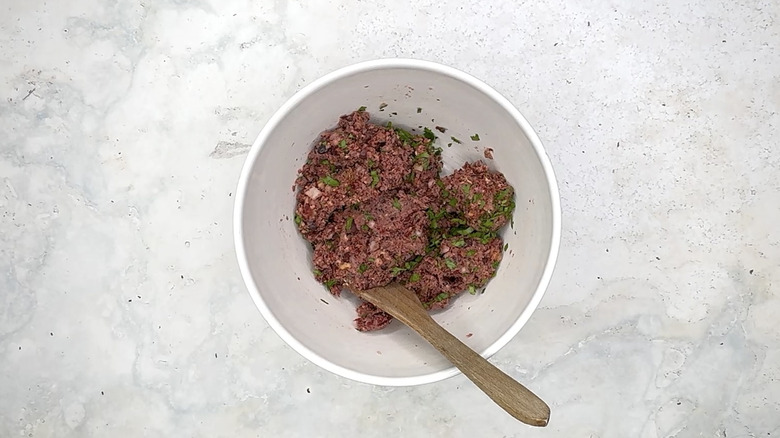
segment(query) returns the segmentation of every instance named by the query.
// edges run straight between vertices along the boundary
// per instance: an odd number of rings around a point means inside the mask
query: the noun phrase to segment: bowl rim
[[[391,68],[426,70],[448,76],[472,86],[492,99],[510,115],[526,134],[542,166],[547,182],[552,210],[552,231],[549,243],[549,252],[540,281],[528,305],[507,331],[479,354],[487,359],[496,353],[515,337],[537,308],[549,285],[558,257],[561,233],[561,214],[559,190],[552,165],[539,137],[522,114],[501,94],[479,79],[455,68],[431,61],[403,58],[387,58],[356,63],[333,71],[307,85],[298,91],[273,114],[261,130],[249,151],[240,173],[234,204],[233,226],[234,230],[234,243],[240,271],[248,291],[258,309],[271,328],[290,346],[305,358],[322,368],[342,377],[365,383],[384,386],[411,386],[437,382],[461,373],[454,365],[439,371],[416,376],[402,377],[378,376],[361,372],[332,363],[298,341],[279,321],[264,300],[251,274],[245,246],[242,223],[249,178],[260,151],[267,139],[283,118],[303,100],[322,88],[339,79],[363,72]]]

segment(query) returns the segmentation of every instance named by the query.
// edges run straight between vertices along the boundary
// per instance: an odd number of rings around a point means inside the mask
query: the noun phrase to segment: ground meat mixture
[[[332,294],[339,295],[343,287],[365,290],[397,281],[416,293],[425,307],[432,310],[446,307],[454,296],[467,290],[473,294],[493,277],[504,253],[498,230],[510,220],[514,207],[514,191],[502,174],[490,171],[483,162],[467,163],[451,175],[440,179],[441,149],[434,146],[435,135],[427,128],[422,135],[415,135],[391,125],[383,126],[369,122],[369,113],[359,110],[341,117],[336,128],[322,133],[297,177],[295,221],[302,236],[313,245],[314,276],[327,286]],[[365,301],[357,309],[356,328],[362,331],[378,330],[390,323],[391,316]]]

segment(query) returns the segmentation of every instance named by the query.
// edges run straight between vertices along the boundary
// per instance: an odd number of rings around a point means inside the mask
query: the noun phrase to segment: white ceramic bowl
[[[539,139],[522,115],[501,95],[482,82],[456,69],[430,62],[400,59],[388,59],[355,64],[322,77],[298,92],[272,116],[252,146],[240,176],[235,204],[234,231],[238,262],[248,290],[265,319],[281,338],[307,359],[332,372],[354,380],[378,385],[401,386],[431,383],[457,374],[458,370],[416,334],[397,321],[379,332],[359,333],[353,325],[357,300],[348,292],[335,299],[313,278],[310,246],[298,233],[293,220],[294,194],[291,189],[297,173],[319,133],[334,126],[340,116],[365,105],[375,121],[410,128],[442,126],[448,129],[437,142],[443,148],[444,174],[450,173],[466,160],[484,159],[492,168],[502,171],[517,191],[513,230],[507,227],[502,234],[509,247],[495,277],[481,295],[462,294],[449,308],[433,315],[440,324],[486,358],[494,354],[516,335],[537,307],[550,280],[558,252],[560,236],[560,208],[558,191],[551,165]],[[493,149],[494,160],[485,160],[482,153],[487,146]],[[451,136],[463,141],[447,148]],[[479,134],[480,141],[471,141],[472,134]]]

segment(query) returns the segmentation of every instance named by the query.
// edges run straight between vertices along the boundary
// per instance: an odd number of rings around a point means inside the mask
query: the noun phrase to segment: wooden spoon
[[[546,403],[521,384],[503,372],[467,346],[435,322],[424,308],[415,294],[396,282],[387,286],[361,291],[354,291],[357,295],[391,315],[415,331],[432,345],[497,404],[515,418],[529,425],[544,427],[549,423],[550,410]]]

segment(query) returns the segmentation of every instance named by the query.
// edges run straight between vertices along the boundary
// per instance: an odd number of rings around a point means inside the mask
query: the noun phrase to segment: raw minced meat
[[[511,217],[514,207],[514,191],[502,174],[490,171],[483,162],[467,163],[451,175],[441,178],[441,149],[433,146],[434,134],[426,129],[423,135],[415,135],[398,128],[373,124],[366,111],[357,111],[341,117],[336,128],[322,133],[299,172],[296,197],[295,220],[301,235],[313,245],[314,275],[336,296],[344,287],[364,290],[398,281],[416,293],[425,307],[432,310],[446,307],[454,296],[466,290],[474,293],[493,277],[502,258],[502,242],[497,232]],[[380,330],[392,320],[391,316],[365,301],[357,309],[356,328],[361,331]]]

